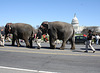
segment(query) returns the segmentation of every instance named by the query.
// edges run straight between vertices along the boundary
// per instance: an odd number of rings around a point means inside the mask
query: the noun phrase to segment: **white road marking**
[[[0,66],[1,69],[5,69],[12,70],[23,71],[28,72],[32,72],[45,73],[57,73],[59,72],[54,72],[44,71],[34,70],[26,69],[16,68],[8,67]]]

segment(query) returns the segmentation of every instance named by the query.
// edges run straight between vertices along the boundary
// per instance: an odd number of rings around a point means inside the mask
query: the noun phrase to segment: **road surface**
[[[89,53],[84,53],[85,49],[85,45],[81,45],[77,44],[76,46],[76,50],[70,50],[69,47],[70,49],[70,44],[66,45],[65,50],[59,50],[59,48],[61,44],[57,44],[57,49],[51,49],[49,48],[49,44],[47,43],[42,43],[42,48],[40,50],[36,48],[36,44],[34,44],[35,47],[31,48],[26,48],[24,43],[21,44],[24,46],[20,47],[13,46],[9,45],[12,43],[6,43],[6,46],[4,47],[0,47],[0,73],[100,73],[100,45],[96,45],[94,44],[93,46],[96,50],[95,54],[94,52],[93,54],[91,49],[89,49]]]

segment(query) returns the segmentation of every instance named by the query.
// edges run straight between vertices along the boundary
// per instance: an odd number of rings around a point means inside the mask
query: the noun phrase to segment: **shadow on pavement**
[[[96,51],[100,51],[100,49],[96,48],[95,49]],[[79,48],[82,50],[86,50],[86,48]],[[90,48],[88,48],[88,50],[93,50]]]
[[[40,48],[47,49],[52,49],[54,48],[46,47],[42,47]],[[60,50],[61,49],[57,47],[54,49],[56,49]]]
[[[14,47],[19,47],[16,45],[13,46],[9,44],[5,44],[5,46]],[[19,46],[20,47],[27,47],[25,46],[21,46],[23,45]]]
[[[78,50],[74,50],[71,52],[82,52],[84,51]]]

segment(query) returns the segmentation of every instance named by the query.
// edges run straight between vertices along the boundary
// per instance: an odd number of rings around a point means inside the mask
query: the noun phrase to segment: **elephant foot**
[[[60,50],[64,50],[64,48],[62,47],[60,47]]]
[[[18,44],[17,47],[20,47],[22,45]]]
[[[75,50],[75,47],[72,47],[69,49],[74,50]]]
[[[30,44],[30,48],[34,47],[32,45],[32,44]]]
[[[32,46],[29,47],[32,48]]]
[[[13,43],[12,46],[15,46]]]
[[[28,48],[30,48],[30,45],[25,46]]]
[[[20,45],[17,45],[17,47],[20,47]]]
[[[30,46],[25,46],[28,48],[30,48]]]
[[[31,48],[33,48],[32,44],[30,47]]]
[[[30,44],[28,43],[26,43],[26,47],[29,48],[30,48]]]
[[[52,49],[55,49],[57,47],[54,45],[49,47]]]

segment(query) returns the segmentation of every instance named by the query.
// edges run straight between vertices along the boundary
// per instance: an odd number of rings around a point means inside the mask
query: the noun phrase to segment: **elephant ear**
[[[12,23],[7,23],[6,26],[6,28],[8,28],[9,33],[12,29]]]

